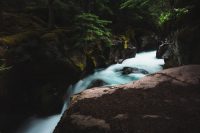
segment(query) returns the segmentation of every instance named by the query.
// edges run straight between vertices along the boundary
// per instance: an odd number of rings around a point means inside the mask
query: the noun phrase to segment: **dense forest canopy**
[[[173,25],[180,19],[190,13],[198,7],[199,2],[194,0],[190,1],[178,0],[116,0],[118,1],[110,0],[50,0],[18,0],[14,1],[10,0],[4,1],[6,0],[1,0],[1,12],[6,11],[18,10],[20,12],[24,12],[38,16],[43,20],[48,23],[48,27],[51,28],[55,26],[59,27],[60,26],[64,26],[71,27],[74,22],[74,19],[79,15],[83,13],[90,13],[100,17],[100,19],[104,19],[113,22],[109,26],[115,33],[119,33],[126,32],[129,28],[135,29],[140,28],[147,29],[155,31],[162,27],[167,23],[171,23],[168,21],[173,21],[171,25]]]

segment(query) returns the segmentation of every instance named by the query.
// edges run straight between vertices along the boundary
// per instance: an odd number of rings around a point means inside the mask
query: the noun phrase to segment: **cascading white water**
[[[162,69],[161,64],[162,66],[165,62],[161,59],[156,59],[155,57],[156,53],[157,52],[154,51],[150,52],[145,52],[137,54],[136,58],[132,58],[125,60],[122,64],[118,64],[112,65],[109,67],[105,69],[96,71],[95,73],[81,80],[74,85],[69,87],[67,90],[67,95],[68,99],[65,101],[61,114],[48,117],[44,119],[35,118],[31,118],[27,123],[25,127],[22,128],[24,129],[17,133],[52,133],[55,127],[59,121],[62,115],[67,108],[69,102],[69,98],[71,95],[79,93],[88,88],[92,81],[99,80],[101,80],[105,82],[109,85],[123,84],[131,81],[140,79],[140,78],[146,76],[143,74],[134,74],[122,75],[120,71],[116,71],[122,69],[125,67],[135,67],[146,70],[150,73],[153,73],[158,71]]]

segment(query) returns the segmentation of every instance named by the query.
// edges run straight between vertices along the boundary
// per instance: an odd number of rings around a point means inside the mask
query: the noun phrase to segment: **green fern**
[[[97,16],[93,14],[87,13],[82,13],[82,14],[77,16],[75,20],[75,31],[77,35],[75,38],[76,40],[75,42],[76,46],[81,47],[83,47],[87,45],[90,45],[98,43],[102,43],[108,46],[111,44],[111,34],[110,30],[106,28],[106,25],[112,22],[104,20],[102,20]]]

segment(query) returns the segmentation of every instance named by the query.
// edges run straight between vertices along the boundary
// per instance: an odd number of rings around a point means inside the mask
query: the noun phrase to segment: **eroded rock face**
[[[71,104],[68,110],[64,114],[61,120],[53,133],[126,133],[162,133],[196,133],[200,132],[199,122],[200,124],[200,65],[191,65],[189,66],[184,66],[165,70],[145,77],[133,83],[111,87],[92,88],[74,96],[73,96]]]
[[[199,42],[200,34],[200,28],[199,24],[198,26],[193,25],[193,26],[185,28],[182,29],[184,30],[177,31],[171,34],[174,36],[170,37],[169,38],[167,43],[163,43],[159,48],[157,52],[157,58],[163,58],[165,62],[165,63],[164,67],[167,68],[179,66],[183,65],[194,64],[200,64],[200,59],[199,61],[200,55],[200,51],[199,53],[200,47],[200,40]]]
[[[157,39],[156,41],[155,37],[152,36],[154,35],[144,35],[140,37],[140,49],[138,49],[142,51],[146,51],[150,50],[155,49],[157,44]]]
[[[164,43],[160,45],[156,53],[156,58],[160,59],[164,59],[164,57],[168,50],[170,44],[168,43]]]
[[[125,49],[124,42],[122,41],[115,40],[114,39],[113,44],[110,49],[109,62],[109,64],[119,63],[126,59],[129,58],[134,58],[136,55],[137,50],[136,47],[131,46],[130,48],[130,46],[126,48]],[[122,61],[120,61],[121,59]]]

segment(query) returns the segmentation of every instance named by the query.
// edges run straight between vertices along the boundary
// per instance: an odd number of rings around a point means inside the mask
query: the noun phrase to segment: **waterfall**
[[[123,84],[130,82],[134,80],[137,80],[145,76],[144,74],[140,73],[134,74],[122,75],[120,71],[117,71],[122,69],[125,67],[135,67],[146,70],[150,73],[153,73],[162,70],[161,64],[162,66],[165,62],[161,59],[155,59],[156,51],[151,51],[153,52],[143,52],[136,55],[136,58],[133,58],[127,59],[120,64],[116,64],[112,65],[106,69],[98,70],[93,74],[92,74],[76,83],[75,85],[71,85],[67,90],[67,98],[64,103],[63,108],[60,114],[41,119],[34,117],[33,117],[28,120],[27,121],[25,126],[23,126],[23,129],[16,133],[52,133],[55,127],[59,121],[62,115],[67,108],[70,98],[73,94],[76,94],[81,92],[88,88],[92,81],[99,80],[105,81],[108,85],[112,85]]]

